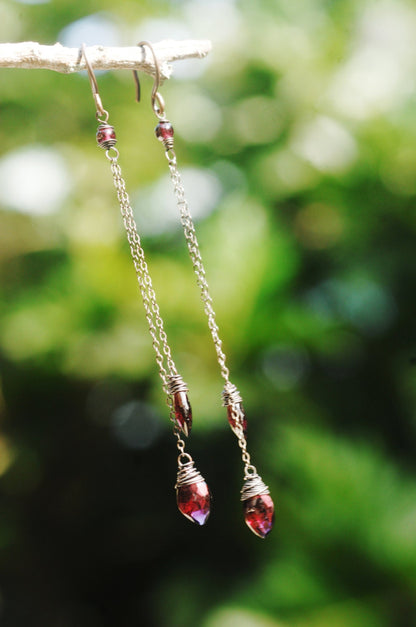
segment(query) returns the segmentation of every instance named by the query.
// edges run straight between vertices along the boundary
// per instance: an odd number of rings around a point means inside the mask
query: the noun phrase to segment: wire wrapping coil
[[[174,146],[174,138],[172,137],[166,137],[162,139],[162,142],[166,152],[173,150]]]
[[[193,460],[179,466],[177,476],[177,481],[175,487],[175,489],[188,485],[205,481],[204,477],[201,474],[194,466],[194,462]]]
[[[114,147],[116,145],[117,141],[115,133],[114,127],[105,122],[101,122],[97,129],[97,142],[100,147],[107,150]]]
[[[173,395],[179,392],[188,392],[188,387],[179,374],[168,375],[167,386],[169,394]]]
[[[243,486],[241,490],[241,501],[245,501],[253,497],[266,494],[270,494],[269,488],[268,488],[259,475],[256,473],[252,475],[245,478]]]
[[[223,390],[222,394],[223,406],[225,406],[241,404],[243,400],[237,388],[233,383],[227,382]]]

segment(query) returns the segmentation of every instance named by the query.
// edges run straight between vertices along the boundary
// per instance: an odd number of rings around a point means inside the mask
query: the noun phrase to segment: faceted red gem
[[[247,420],[242,404],[235,404],[235,408],[241,413],[242,418],[242,422],[243,432],[246,437],[247,433]],[[236,424],[236,420],[233,414],[233,406],[228,404],[227,409],[227,415],[228,421],[232,429],[235,430]]]
[[[175,415],[175,419],[176,423],[187,437],[190,432],[192,427],[192,411],[190,403],[186,392],[176,392],[173,396],[173,407]]]
[[[246,523],[251,530],[259,537],[264,538],[269,534],[273,526],[274,520],[274,506],[272,498],[269,494],[264,494],[255,496],[243,501],[243,509]]]
[[[180,486],[177,490],[177,504],[180,511],[185,517],[201,526],[204,525],[209,516],[210,512],[211,495],[208,486],[205,481],[201,481],[188,485]]]
[[[113,126],[101,124],[98,128],[96,135],[97,143],[101,146],[106,147],[111,147],[115,145],[116,141],[116,136],[115,131]]]
[[[162,141],[173,137],[174,133],[174,130],[172,124],[168,121],[162,121],[157,124],[155,131],[156,137]]]

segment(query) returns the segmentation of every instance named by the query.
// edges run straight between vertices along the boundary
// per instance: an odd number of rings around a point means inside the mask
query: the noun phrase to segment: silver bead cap
[[[175,374],[173,375],[169,375],[167,383],[168,393],[172,395],[181,392],[188,392],[188,387],[179,374]]]
[[[253,497],[266,494],[270,494],[270,491],[268,487],[257,473],[253,474],[245,478],[243,486],[241,490],[241,501],[245,501]]]
[[[199,471],[195,468],[193,460],[181,465],[179,465],[175,487],[176,490],[183,486],[194,484],[194,483],[205,482],[204,478]]]
[[[225,406],[241,404],[243,400],[236,386],[231,383],[227,383],[224,387],[222,394],[223,406]]]

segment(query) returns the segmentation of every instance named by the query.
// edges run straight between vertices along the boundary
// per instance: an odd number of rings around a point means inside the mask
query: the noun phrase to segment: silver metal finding
[[[172,153],[174,154],[174,138],[172,137],[165,137],[167,138],[163,138],[162,142],[164,146],[165,150],[165,154]],[[169,155],[167,160],[170,160],[172,156],[173,155]]]
[[[216,320],[216,315],[212,303],[212,299],[209,293],[209,288],[192,218],[186,198],[181,176],[177,167],[176,154],[173,148],[174,144],[172,135],[160,137],[165,148],[165,154],[168,160],[171,178],[184,232],[193,266],[201,292],[201,298],[204,304],[204,309],[208,319],[208,324],[214,344],[222,376],[227,384],[229,384],[229,371],[226,365],[226,358],[222,348],[222,342],[219,336],[219,330]],[[161,122],[160,126],[168,122],[165,116],[165,103],[159,91],[161,80],[160,66],[154,49],[151,43],[147,41],[141,41],[138,45],[149,49],[153,57],[155,69],[155,77],[152,89],[151,97],[152,109]],[[135,79],[139,94],[140,83],[136,71]]]
[[[98,86],[94,72],[86,53],[86,47],[84,42],[81,47],[82,53],[84,58],[89,79],[93,95],[94,100],[96,105],[96,117],[99,121],[104,123],[108,121],[109,115],[107,111],[103,107],[100,95],[99,94]]]
[[[219,328],[216,322],[216,317],[211,298],[205,271],[193,222],[185,195],[185,191],[181,176],[178,170],[175,157],[174,161],[169,161],[169,165],[170,173],[178,208],[180,212],[180,217],[193,267],[197,278],[197,283],[200,289],[201,298],[204,305],[204,310],[208,318],[208,324],[214,344],[221,373],[221,374],[227,384],[229,381],[229,370],[226,365],[226,357],[222,349],[222,342],[219,336]]]
[[[150,51],[153,57],[155,71],[154,82],[151,94],[151,101],[153,110],[157,117],[161,120],[165,119],[164,115],[165,109],[165,105],[164,100],[159,91],[158,92],[161,82],[161,75],[159,62],[153,46],[149,41],[140,41],[137,45],[144,48],[147,47]],[[135,69],[133,73],[135,79],[137,92],[137,101],[140,101],[140,84],[137,72]]]
[[[266,494],[271,494],[269,489],[258,474],[257,475],[257,471],[250,476],[246,476],[244,482],[243,486],[241,490],[241,501],[245,501],[253,497]]]
[[[118,156],[109,157],[115,186],[125,229],[142,298],[154,350],[156,354],[156,361],[159,367],[159,373],[163,382],[165,392],[168,393],[168,382],[169,376],[177,375],[177,370],[171,355],[171,351],[167,338],[152,282],[145,257],[130,201],[118,161]]]
[[[222,342],[219,336],[219,330],[216,321],[216,316],[209,291],[208,284],[193,221],[189,209],[181,177],[177,167],[175,155],[175,161],[169,161],[169,167],[174,188],[174,191],[189,252],[197,279],[197,283],[201,291],[201,298],[204,304],[204,310],[208,319],[208,324],[216,352],[221,374],[225,381],[224,389],[222,395],[224,405],[230,407],[235,423],[232,429],[237,438],[241,453],[246,478],[257,472],[255,467],[251,463],[251,458],[247,448],[247,441],[244,433],[243,424],[244,417],[241,411],[242,398],[236,386],[229,381],[229,370],[226,364],[226,358],[222,348]]]
[[[180,375],[176,373],[177,374],[172,374],[167,377],[167,386],[169,394],[173,395],[179,392],[185,392],[185,393],[189,391],[187,386]]]
[[[194,467],[194,462],[187,453],[186,455],[191,459],[185,463],[181,463],[180,456],[178,460],[178,466],[177,481],[175,485],[175,490],[183,486],[201,482],[205,481],[203,477],[199,471]]]
[[[223,406],[235,405],[240,404],[244,401],[243,400],[236,386],[230,382],[227,382],[224,387],[222,394]]]
[[[110,162],[113,179],[116,190],[122,217],[143,301],[146,316],[160,374],[165,392],[168,393],[168,377],[173,377],[178,374],[172,357],[170,348],[149,272],[130,201],[118,162],[119,152],[114,147],[116,141],[115,137],[114,128],[107,124],[109,114],[103,107],[99,94],[97,81],[92,67],[87,57],[84,43],[82,49],[94,98],[97,108],[97,116],[105,116],[105,120],[100,120],[97,132],[97,139],[104,133],[98,144],[106,149],[106,156]],[[171,402],[167,403],[172,411]],[[109,131],[108,136],[104,134]]]
[[[226,365],[226,358],[222,348],[222,342],[219,336],[219,330],[216,320],[216,315],[212,303],[205,271],[193,222],[189,209],[181,176],[177,167],[177,161],[174,149],[173,132],[169,136],[161,131],[159,136],[165,148],[165,154],[168,160],[171,178],[184,232],[193,266],[201,292],[201,298],[204,304],[204,309],[208,319],[208,324],[214,344],[222,376],[227,384],[229,384],[229,371]],[[171,130],[171,126],[165,115],[165,103],[159,91],[161,80],[160,68],[156,53],[151,43],[147,41],[142,41],[138,45],[144,47],[148,47],[152,54],[155,68],[155,77],[152,89],[151,100],[153,111],[160,121],[159,127],[169,124]],[[139,94],[140,85],[137,72],[134,72],[135,79]]]

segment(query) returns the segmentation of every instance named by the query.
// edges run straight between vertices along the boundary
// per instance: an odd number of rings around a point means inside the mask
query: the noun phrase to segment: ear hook
[[[142,41],[136,45],[144,48],[147,46],[151,52],[153,59],[155,69],[154,82],[151,94],[151,101],[154,112],[158,118],[162,120],[164,119],[165,105],[163,98],[158,90],[161,83],[161,75],[159,62],[153,46],[149,41]],[[133,69],[133,73],[136,85],[136,98],[139,103],[140,100],[140,83],[137,71]]]
[[[100,95],[99,96],[98,86],[94,72],[92,67],[88,59],[86,52],[86,47],[84,42],[81,47],[82,53],[83,54],[90,83],[94,99],[96,106],[96,116],[99,121],[104,122],[108,121],[109,114],[103,107]],[[102,116],[105,119],[101,119]]]

